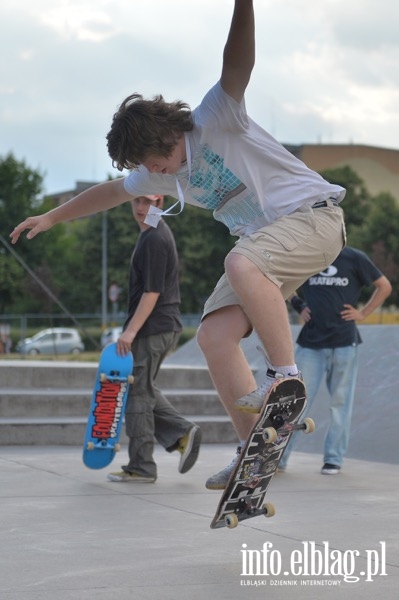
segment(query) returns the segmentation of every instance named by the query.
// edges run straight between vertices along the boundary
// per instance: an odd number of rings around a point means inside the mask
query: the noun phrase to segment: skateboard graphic
[[[117,354],[116,349],[116,343],[111,343],[104,348],[101,354],[95,381],[84,441],[83,456],[83,462],[88,468],[95,469],[104,468],[112,462],[116,452],[120,449],[119,441],[128,392],[129,384],[133,383],[133,357],[131,353],[124,357]]]
[[[234,528],[243,520],[262,515],[272,517],[275,513],[275,509],[272,503],[264,503],[266,492],[277,469],[281,458],[293,432],[302,429],[306,434],[314,431],[315,426],[313,420],[309,418],[299,421],[306,407],[306,393],[304,383],[299,378],[289,378],[276,383],[272,387],[258,419],[249,436],[220,500],[216,513],[211,523],[211,528],[215,529],[223,527]]]

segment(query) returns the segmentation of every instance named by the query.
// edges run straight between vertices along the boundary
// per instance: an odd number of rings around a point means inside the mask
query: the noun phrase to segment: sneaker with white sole
[[[130,473],[123,470],[119,472],[108,473],[107,478],[108,480],[114,482],[123,482],[144,483],[153,483],[156,481],[156,477],[146,476],[141,475],[134,473]]]
[[[339,473],[341,468],[340,466],[329,463],[325,463],[322,468],[321,470],[321,474],[331,475],[335,475]]]
[[[183,437],[179,439],[177,449],[181,455],[178,469],[179,473],[184,474],[193,467],[199,455],[200,445],[202,436],[200,428],[195,424]]]
[[[241,446],[238,446],[235,456],[229,465],[216,474],[212,476],[206,481],[205,485],[207,489],[214,490],[223,490],[226,486],[231,475],[239,459],[241,452]]]
[[[266,398],[273,384],[285,377],[281,374],[269,368],[267,370],[266,379],[263,384],[253,391],[236,401],[235,406],[238,410],[253,413],[259,413],[263,406]]]

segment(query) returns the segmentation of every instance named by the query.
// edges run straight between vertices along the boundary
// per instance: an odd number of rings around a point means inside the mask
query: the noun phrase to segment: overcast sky
[[[100,181],[118,173],[112,168],[105,144],[113,113],[127,95],[137,91],[147,97],[162,93],[167,100],[183,99],[194,108],[220,76],[221,56],[232,14],[233,0],[34,0],[0,0],[0,158],[12,151],[18,160],[25,160],[28,166],[43,172],[45,192],[52,193],[73,188],[76,180]],[[399,149],[399,0],[255,0],[257,52],[256,64],[246,95],[248,113],[282,143],[354,143]]]

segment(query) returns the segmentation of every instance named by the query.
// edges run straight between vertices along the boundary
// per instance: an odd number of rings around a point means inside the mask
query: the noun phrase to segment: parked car
[[[22,354],[28,354],[32,355],[43,354],[77,354],[84,351],[84,345],[79,334],[78,330],[71,328],[51,328],[40,331],[30,338],[26,338],[18,342],[16,346],[16,351]]]
[[[108,328],[103,331],[101,337],[101,347],[104,348],[107,344],[112,342],[116,342],[118,338],[122,332],[122,327],[115,327],[111,328]]]

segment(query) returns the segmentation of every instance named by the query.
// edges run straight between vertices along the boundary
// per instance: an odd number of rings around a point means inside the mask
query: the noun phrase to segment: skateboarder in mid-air
[[[115,114],[107,138],[109,155],[119,170],[131,169],[128,176],[103,183],[87,190],[66,203],[45,214],[28,218],[16,227],[10,235],[14,244],[27,228],[29,240],[57,223],[108,209],[146,194],[168,194],[179,199],[181,208],[186,202],[214,211],[215,218],[225,224],[238,241],[225,260],[225,272],[206,304],[198,334],[198,342],[205,355],[215,387],[234,424],[239,440],[246,440],[257,417],[250,412],[259,412],[269,389],[278,377],[287,378],[298,375],[285,300],[311,275],[324,269],[335,259],[345,243],[342,211],[338,205],[345,195],[344,188],[329,183],[297,159],[248,116],[244,97],[255,61],[255,34],[253,0],[235,0],[233,15],[224,50],[220,79],[207,92],[197,108],[192,110],[182,101],[167,102],[161,95],[147,101],[136,92],[124,100]],[[265,381],[258,387],[240,346],[241,339],[249,334],[252,329],[256,331],[269,357]],[[232,464],[210,478],[206,486],[213,489],[224,488],[234,465],[235,458]],[[155,226],[162,211],[154,206],[148,217],[147,223]]]

